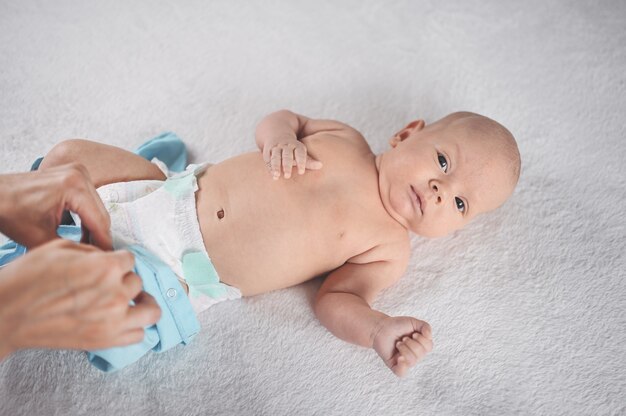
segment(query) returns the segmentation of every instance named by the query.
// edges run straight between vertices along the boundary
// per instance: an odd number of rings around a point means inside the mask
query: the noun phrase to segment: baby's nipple
[[[220,218],[220,220],[224,218],[224,211],[223,209],[219,209],[221,210],[217,211],[217,216],[219,220]]]

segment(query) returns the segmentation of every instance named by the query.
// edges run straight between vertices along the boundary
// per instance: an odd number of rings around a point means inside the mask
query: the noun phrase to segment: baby
[[[500,206],[512,193],[520,173],[520,157],[515,140],[507,129],[485,116],[459,111],[427,126],[421,119],[410,123],[390,139],[390,150],[375,156],[360,132],[338,121],[312,119],[284,110],[267,115],[256,128],[256,142],[261,152],[245,153],[214,165],[191,165],[185,172],[171,176],[165,168],[119,148],[82,140],[67,140],[55,146],[43,160],[40,169],[77,161],[86,167],[111,216],[114,245],[117,249],[132,243],[141,244],[164,260],[187,286],[194,309],[200,311],[219,300],[254,295],[299,284],[317,276],[326,277],[315,299],[314,310],[321,323],[340,339],[374,349],[396,376],[402,376],[432,349],[432,332],[428,323],[411,317],[389,316],[369,307],[379,293],[402,277],[411,254],[409,232],[428,237],[443,236],[461,228],[477,216]]]

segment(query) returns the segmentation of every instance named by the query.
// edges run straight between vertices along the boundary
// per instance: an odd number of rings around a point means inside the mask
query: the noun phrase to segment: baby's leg
[[[44,158],[39,169],[44,169],[70,163],[80,163],[86,168],[95,186],[98,187],[110,183],[153,179],[164,180],[165,176],[156,165],[133,153],[117,147],[80,139],[69,139],[61,142],[54,146]]]

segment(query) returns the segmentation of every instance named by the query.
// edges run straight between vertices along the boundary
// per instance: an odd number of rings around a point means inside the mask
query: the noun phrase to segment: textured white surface
[[[437,240],[413,239],[414,254],[405,278],[382,295],[375,306],[390,314],[409,314],[428,320],[434,328],[435,350],[407,379],[397,380],[373,352],[338,341],[316,322],[310,305],[319,281],[249,299],[220,304],[202,316],[203,331],[190,346],[147,357],[120,373],[105,376],[89,366],[81,352],[22,351],[0,365],[0,415],[146,414],[341,415],[379,414],[472,415],[535,414],[626,414],[625,188],[626,38],[626,3],[619,1],[584,2],[412,1],[266,1],[256,5],[231,1],[14,1],[0,1],[0,173],[23,170],[61,138],[88,137],[130,149],[163,130],[175,131],[188,143],[194,161],[217,161],[254,148],[253,132],[257,121],[270,111],[286,107],[312,117],[340,119],[362,131],[377,153],[384,149],[389,136],[417,116],[432,121],[454,110],[476,111],[501,121],[517,136],[524,162],[518,190],[502,209],[450,237]]]

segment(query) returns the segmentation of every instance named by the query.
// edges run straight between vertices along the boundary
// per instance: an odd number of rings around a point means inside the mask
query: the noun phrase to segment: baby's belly
[[[296,285],[343,265],[346,259],[334,253],[327,253],[317,252],[308,245],[295,243],[287,244],[276,244],[258,239],[255,235],[238,230],[228,229],[233,238],[217,247],[206,247],[222,282],[238,288],[244,296],[250,296]],[[237,238],[245,233],[244,242],[234,243]],[[272,251],[267,247],[273,247]]]
[[[199,179],[200,190],[197,194],[198,215],[205,246],[222,282],[237,287],[245,297],[273,290],[292,286],[339,267],[358,250],[354,234],[350,229],[351,220],[344,213],[351,211],[338,206],[341,200],[337,196],[322,191],[315,183],[315,172],[308,172],[304,175],[290,178],[288,183],[279,183],[271,180],[264,170],[263,162],[260,157],[242,161],[238,164],[249,167],[253,172],[240,169],[230,170],[230,166],[215,165]]]
[[[277,210],[275,218],[268,220],[262,211],[241,210],[232,205],[224,210],[224,219],[219,223],[206,227],[205,246],[222,282],[237,287],[245,297],[295,285],[341,266],[349,258],[347,245],[342,243],[342,232],[329,232],[328,228],[318,223],[310,224],[289,212]]]

